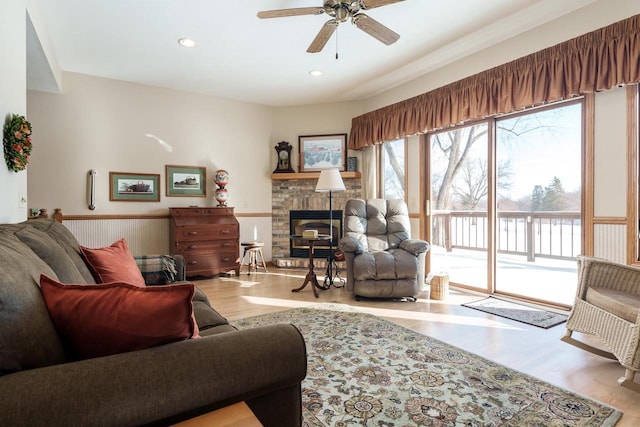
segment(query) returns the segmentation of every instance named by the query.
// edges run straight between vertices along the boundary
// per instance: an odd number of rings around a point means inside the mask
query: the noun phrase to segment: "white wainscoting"
[[[81,245],[92,248],[105,247],[124,237],[127,241],[129,248],[133,255],[166,254],[170,253],[169,232],[169,218],[148,218],[146,219],[86,219],[78,220],[64,219],[63,223],[79,241]],[[271,261],[272,257],[271,224],[271,217],[238,217],[240,228],[240,242],[255,240],[264,242],[263,254],[265,261]],[[241,256],[243,248],[239,247]]]
[[[626,264],[626,225],[614,224],[594,224],[594,256],[603,258],[615,262]]]
[[[128,219],[64,220],[63,224],[69,229],[83,246],[94,248],[105,247],[122,238],[126,238],[130,252],[134,255],[163,254],[169,254],[169,220],[165,218],[156,218],[152,219]]]

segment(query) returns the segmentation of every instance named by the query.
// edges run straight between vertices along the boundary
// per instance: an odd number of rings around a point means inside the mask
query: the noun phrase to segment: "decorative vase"
[[[228,193],[227,189],[223,188],[219,188],[215,190],[215,198],[218,202],[217,208],[218,207],[227,207]]]
[[[229,173],[225,170],[219,170],[215,172],[213,182],[219,187],[215,191],[215,198],[218,202],[217,207],[226,207],[228,198],[228,191],[224,187],[228,184],[229,178]]]
[[[219,170],[215,172],[214,179],[214,183],[218,186],[222,188],[223,188],[228,184],[229,178],[229,173],[225,170]]]

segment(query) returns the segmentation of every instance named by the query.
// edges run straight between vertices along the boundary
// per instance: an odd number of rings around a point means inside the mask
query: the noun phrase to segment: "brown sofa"
[[[39,287],[41,272],[64,283],[77,282],[81,276],[83,283],[96,283],[80,254],[78,242],[64,225],[52,220],[40,219],[17,224],[0,224],[0,425],[101,426],[166,425],[244,400],[265,426],[299,426],[301,422],[301,382],[306,374],[306,352],[304,342],[298,330],[292,325],[280,324],[238,331],[211,307],[205,295],[197,288],[193,299],[194,313],[202,338],[185,340],[143,350],[84,360],[70,358],[51,321]]]

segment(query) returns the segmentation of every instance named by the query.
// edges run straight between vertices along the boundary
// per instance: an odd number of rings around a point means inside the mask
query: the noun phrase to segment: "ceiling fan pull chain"
[[[335,59],[337,60],[339,59],[338,46],[338,38],[339,28],[336,28],[335,36],[336,42],[336,50]]]

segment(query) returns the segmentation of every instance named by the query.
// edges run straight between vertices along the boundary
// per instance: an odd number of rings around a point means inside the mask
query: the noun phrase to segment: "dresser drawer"
[[[200,241],[196,240],[192,241],[183,241],[175,242],[175,248],[173,248],[175,253],[186,255],[189,254],[196,254],[228,252],[232,252],[239,253],[238,241],[237,240],[214,240],[216,241],[208,240]]]
[[[211,225],[192,225],[176,227],[175,232],[175,240],[180,241],[189,240],[187,241],[196,240],[225,239],[230,239],[239,237],[239,226],[234,224],[215,224]]]
[[[212,275],[232,269],[236,269],[239,265],[239,257],[237,252],[222,252],[224,253],[204,254],[188,254],[184,256],[187,276],[206,275]]]

